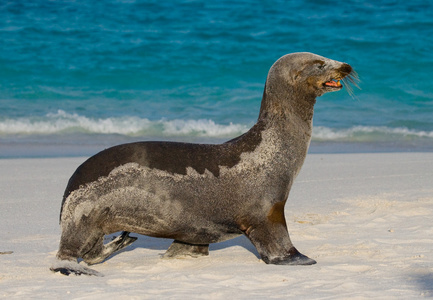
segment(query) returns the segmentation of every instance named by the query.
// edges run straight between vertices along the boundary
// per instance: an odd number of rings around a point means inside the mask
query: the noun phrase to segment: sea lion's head
[[[348,82],[357,86],[357,75],[349,64],[329,59],[315,54],[305,52],[286,54],[276,61],[272,66],[268,74],[260,112],[259,119],[278,118],[282,118],[286,120],[293,112],[306,121],[311,122],[313,115],[313,111],[316,98],[328,92],[337,91],[343,89],[342,80],[351,95],[352,90]]]
[[[272,67],[269,73],[269,77],[276,77],[280,80],[276,81],[283,84],[298,94],[307,95],[317,97],[329,92],[338,91],[342,89],[343,85],[340,81],[344,82],[351,93],[350,87],[348,83],[356,84],[357,76],[350,65],[346,63],[333,60],[315,54],[304,52],[287,54],[280,58]]]

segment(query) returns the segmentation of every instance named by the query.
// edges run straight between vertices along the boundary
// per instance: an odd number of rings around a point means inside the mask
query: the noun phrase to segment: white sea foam
[[[240,124],[235,124],[231,123],[227,125],[216,124],[213,120],[174,120],[172,121],[166,121],[163,123],[164,127],[163,133],[169,135],[192,135],[217,137],[222,136],[230,136],[236,134],[240,134],[248,130],[247,126]]]
[[[72,114],[60,110],[56,113],[50,113],[43,117],[30,117],[0,120],[0,134],[45,134],[72,133],[76,132],[81,133],[116,134],[135,136],[145,135],[158,136],[193,136],[216,137],[236,136],[248,130],[248,126],[241,124],[235,124],[231,123],[227,125],[215,123],[213,120],[200,119],[202,120],[163,120],[152,121],[148,119],[131,116],[103,118],[91,118],[74,113]]]
[[[400,139],[427,138],[433,138],[433,131],[414,130],[403,127],[392,128],[383,126],[356,126],[349,128],[333,128],[318,126],[313,128],[313,140],[320,141],[347,141],[372,142],[381,140]]]
[[[213,120],[206,119],[192,120],[168,120],[164,119],[154,120],[132,116],[101,118],[92,118],[74,113],[68,113],[60,109],[58,112],[39,117],[6,118],[0,119],[0,135],[42,135],[79,133],[84,134],[116,134],[128,136],[177,137],[195,137],[228,138],[237,136],[247,131],[252,124],[238,124],[234,123],[224,124],[219,124]],[[422,139],[433,139],[433,131],[418,130],[401,127],[394,128],[383,126],[356,126],[349,128],[333,128],[321,126],[315,126],[313,130],[313,141],[319,141],[374,142],[378,141]]]

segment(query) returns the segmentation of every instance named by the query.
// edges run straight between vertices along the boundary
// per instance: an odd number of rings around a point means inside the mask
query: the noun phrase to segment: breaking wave
[[[173,137],[194,137],[229,138],[237,136],[247,131],[253,124],[219,124],[212,120],[207,119],[191,120],[152,120],[132,116],[101,118],[92,118],[60,110],[55,113],[50,113],[41,117],[6,118],[0,119],[0,135],[54,135],[81,134],[85,135],[98,134],[116,134],[128,136]],[[393,128],[384,126],[356,126],[349,128],[333,128],[321,126],[315,126],[313,130],[313,141],[321,141],[330,142],[334,141],[353,142],[377,142],[397,140],[433,139],[433,131],[414,130],[402,127]]]
[[[313,130],[313,140],[320,141],[334,141],[357,142],[373,142],[397,140],[426,139],[433,139],[433,131],[427,131],[410,129],[403,127],[392,128],[384,126],[356,126],[349,128],[341,128],[341,129],[317,126]]]
[[[211,120],[202,119],[200,120],[163,120],[152,121],[148,119],[128,116],[124,117],[96,118],[91,118],[75,114],[71,114],[60,110],[56,113],[50,113],[42,117],[27,117],[12,119],[7,119],[0,120],[0,134],[5,135],[10,135],[23,134],[28,135],[81,133],[86,134],[117,134],[131,136],[141,136],[145,135],[154,136],[171,136],[226,137],[239,135],[248,130],[248,126],[240,124],[235,124],[231,123],[226,125],[218,124]]]

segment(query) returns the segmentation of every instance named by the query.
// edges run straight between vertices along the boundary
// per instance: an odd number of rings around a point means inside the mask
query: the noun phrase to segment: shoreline
[[[97,140],[92,144],[72,141],[61,141],[56,144],[47,144],[43,142],[34,141],[30,141],[10,143],[2,143],[0,138],[0,159],[40,158],[46,158],[89,157],[107,148],[124,143],[147,141],[153,141],[157,140],[162,141],[201,143],[211,143],[209,144],[223,143],[231,139],[199,138],[194,139],[170,138],[157,138],[135,139],[131,138],[117,137],[117,138],[105,141]],[[422,143],[398,142],[335,142],[312,141],[308,153],[311,154],[329,154],[370,153],[433,153],[433,145],[428,142]]]
[[[345,299],[350,298],[413,298],[433,296],[433,264],[431,216],[433,212],[433,153],[350,153],[346,154],[309,154],[299,176],[295,181],[285,208],[286,219],[293,244],[302,252],[319,262],[313,266],[277,266],[264,264],[249,241],[242,236],[225,242],[211,245],[209,257],[166,260],[160,258],[170,244],[170,240],[139,236],[137,242],[102,263],[91,267],[106,275],[102,278],[54,274],[48,269],[55,256],[60,236],[58,220],[61,198],[68,179],[74,171],[87,157],[20,159],[0,159],[0,166],[0,252],[14,251],[0,256],[0,295],[5,297],[74,298],[139,297],[149,298],[162,297],[189,297],[195,299],[205,294],[212,298],[233,297],[239,299],[284,297]]]

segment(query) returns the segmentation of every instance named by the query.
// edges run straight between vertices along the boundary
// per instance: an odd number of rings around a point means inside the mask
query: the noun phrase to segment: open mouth
[[[328,78],[324,79],[328,81],[322,82],[322,91],[326,93],[327,92],[338,91],[343,88],[343,83],[349,94],[353,97],[353,91],[352,86],[359,88],[358,84],[359,80],[357,74],[349,65],[345,64]]]
[[[329,81],[328,81],[323,84],[325,87],[329,87],[339,89],[341,89],[343,86],[340,81],[341,80],[333,79]]]

